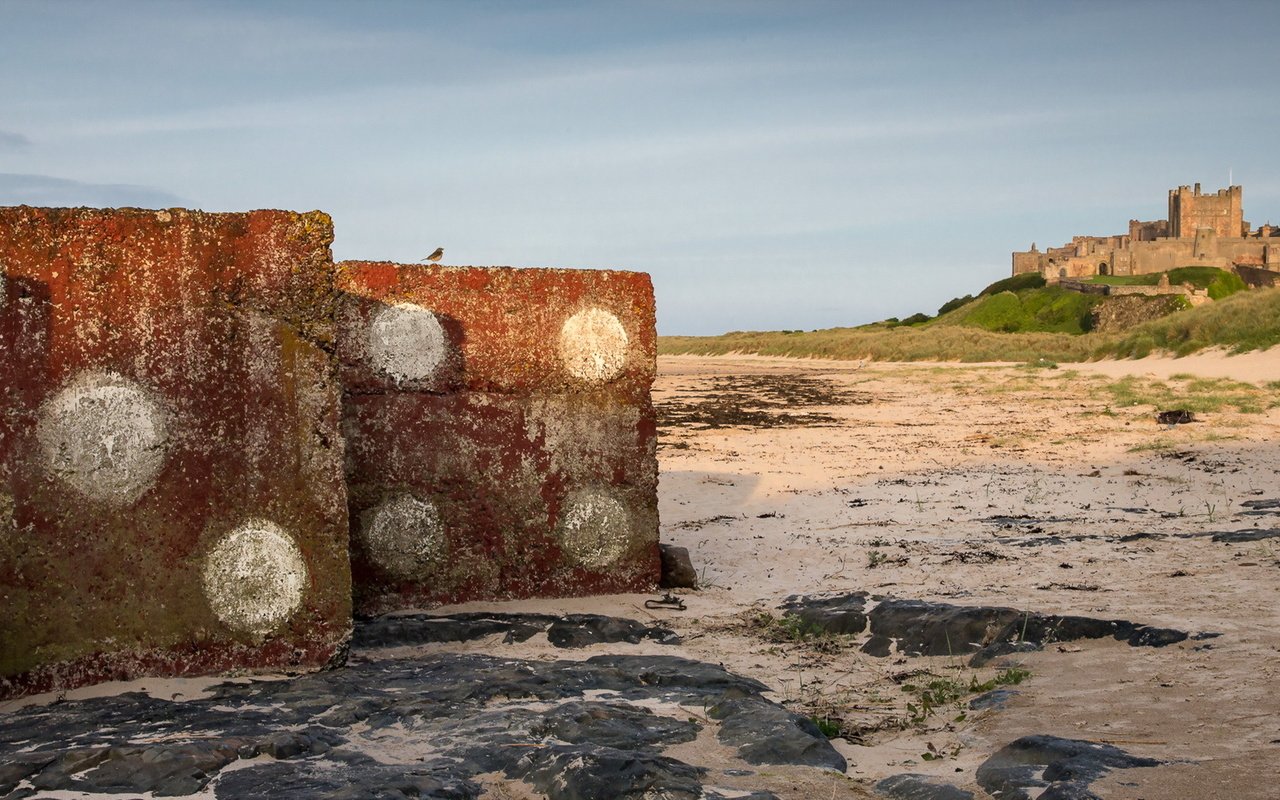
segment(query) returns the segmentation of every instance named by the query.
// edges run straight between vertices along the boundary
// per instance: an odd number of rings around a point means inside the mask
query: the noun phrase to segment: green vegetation
[[[1091,358],[1093,346],[1086,338],[1067,334],[1037,333],[1006,334],[959,326],[941,326],[936,322],[927,326],[888,328],[882,327],[829,329],[788,336],[773,332],[737,332],[711,337],[659,337],[659,353],[713,355],[735,353],[858,360],[905,361],[933,360],[970,362],[991,361],[1036,361],[1042,358],[1059,362],[1083,361]]]
[[[959,361],[1075,362],[1106,357],[1141,357],[1160,350],[1182,355],[1218,345],[1236,353],[1264,349],[1280,343],[1280,287],[1239,292],[1221,300],[1171,314],[1119,334],[1047,332],[1004,332],[956,323],[974,313],[983,321],[1002,321],[997,313],[1002,307],[1016,319],[1036,318],[1061,323],[1070,307],[1055,306],[1049,294],[1044,302],[1019,297],[1016,315],[1009,299],[996,301],[1004,305],[980,311],[973,307],[992,297],[987,296],[918,326],[876,324],[854,328],[837,328],[784,335],[779,332],[737,332],[711,337],[659,337],[659,353],[717,355],[731,353],[858,360],[909,361]]]
[[[981,291],[979,297],[989,296],[1008,291],[1015,292],[1031,289],[1037,289],[1045,287],[1047,281],[1038,273],[1025,273],[994,282]]]
[[[1211,267],[1182,267],[1167,272],[1170,285],[1190,284],[1199,289],[1208,289],[1211,298],[1217,300],[1246,289],[1244,282],[1234,273]],[[1084,282],[1111,285],[1157,285],[1161,276],[1166,273],[1153,273],[1149,274],[1128,276],[1096,276]]]
[[[1020,684],[1032,674],[1024,668],[1014,667],[999,672],[991,680],[979,682],[974,674],[967,685],[957,678],[935,677],[922,684],[904,683],[901,688],[905,692],[914,696],[915,702],[908,702],[906,707],[911,723],[917,725],[923,723],[938,710],[951,706],[960,707],[960,701],[969,696],[986,692],[1002,686]]]
[[[961,307],[973,301],[974,299],[973,295],[965,295],[961,297],[954,298],[941,306],[938,311],[938,316],[941,316]]]
[[[1129,331],[1099,342],[1094,357],[1119,357],[1140,358],[1156,351],[1167,351],[1177,355],[1185,355],[1205,348],[1221,346],[1234,353],[1265,349],[1280,343],[1280,287],[1236,293],[1217,302],[1209,303],[1142,324]]]
[[[838,653],[851,641],[850,637],[830,633],[818,625],[811,625],[795,614],[785,614],[779,618],[765,610],[754,614],[748,621],[749,626],[765,640],[776,643],[801,644],[823,653]]]
[[[1261,413],[1267,409],[1280,406],[1280,393],[1248,383],[1225,379],[1210,379],[1179,375],[1164,381],[1128,376],[1104,386],[1117,407],[1150,406],[1159,409],[1184,409],[1197,413],[1216,412],[1226,408],[1233,408],[1242,413]]]
[[[981,295],[978,300],[952,312],[945,319],[946,324],[978,327],[986,330],[1011,333],[1018,332],[1056,332],[1078,334],[1089,330],[1090,311],[1102,300],[1101,296],[1083,294],[1054,286]]]
[[[811,716],[810,719],[819,729],[822,734],[829,739],[841,737],[842,733],[841,725],[837,721],[833,721],[828,717]]]

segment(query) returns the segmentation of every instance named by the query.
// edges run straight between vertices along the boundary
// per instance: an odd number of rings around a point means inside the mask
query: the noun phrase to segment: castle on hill
[[[1127,234],[1108,236],[1074,236],[1069,244],[1040,251],[1033,242],[1030,251],[1012,252],[1012,275],[1039,272],[1048,281],[1107,275],[1132,275],[1156,273],[1187,266],[1206,266],[1229,270],[1238,267],[1250,267],[1280,272],[1280,228],[1267,224],[1254,229],[1243,218],[1241,186],[1231,186],[1211,194],[1202,194],[1198,183],[1193,187],[1181,186],[1168,192],[1168,219],[1152,221],[1130,220]]]

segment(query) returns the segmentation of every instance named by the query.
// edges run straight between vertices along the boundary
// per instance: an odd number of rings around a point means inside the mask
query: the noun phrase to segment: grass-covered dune
[[[895,361],[1082,361],[1108,357],[1141,357],[1161,350],[1181,355],[1212,347],[1223,347],[1232,352],[1266,349],[1280,342],[1280,287],[1237,292],[1223,299],[1175,313],[1116,334],[1060,332],[1003,332],[966,324],[983,304],[1005,293],[1016,293],[1033,287],[1010,290],[993,283],[994,294],[985,294],[928,322],[916,325],[878,323],[854,328],[836,328],[806,332],[736,332],[706,337],[659,336],[659,353],[709,355],[735,353],[801,357]],[[1054,304],[1050,301],[1036,308],[1032,315]]]

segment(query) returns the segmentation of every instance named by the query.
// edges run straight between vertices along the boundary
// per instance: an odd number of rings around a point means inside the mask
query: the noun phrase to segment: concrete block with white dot
[[[657,368],[653,289],[648,274],[611,270],[525,269],[502,267],[450,267],[350,261],[338,263],[338,287],[341,292],[338,351],[345,392],[417,391],[442,392],[463,390],[517,394],[592,393],[634,397],[647,396]]]
[[[332,227],[327,215],[269,211],[221,215],[187,211],[18,208],[0,209],[0,508],[0,696],[58,689],[115,678],[322,667],[342,652],[350,629],[350,585],[337,382],[327,348],[334,334]]]
[[[376,613],[434,603],[645,590],[658,580],[656,426],[650,396],[656,349],[652,287],[647,274],[617,271],[451,267],[344,261],[339,267],[338,353],[344,391],[344,427],[351,523],[353,587],[357,612]]]

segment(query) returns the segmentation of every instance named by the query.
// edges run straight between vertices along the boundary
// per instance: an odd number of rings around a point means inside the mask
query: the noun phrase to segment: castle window
[[[1067,271],[1064,267],[1059,270],[1059,277],[1062,278],[1066,278],[1067,276]]]

